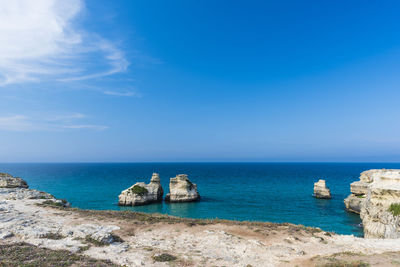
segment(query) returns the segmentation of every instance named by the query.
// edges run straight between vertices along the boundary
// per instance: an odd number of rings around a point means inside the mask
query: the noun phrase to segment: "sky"
[[[0,162],[210,162],[235,161],[400,162],[400,1],[292,1],[158,0],[68,0],[0,0]]]

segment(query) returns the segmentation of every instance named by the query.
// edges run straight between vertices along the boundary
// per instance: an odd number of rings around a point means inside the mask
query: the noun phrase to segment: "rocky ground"
[[[28,264],[36,266],[113,266],[117,265],[136,266],[365,266],[369,264],[379,266],[397,266],[400,262],[400,241],[391,239],[365,239],[324,232],[319,229],[289,224],[257,223],[216,220],[206,220],[184,219],[162,215],[137,213],[131,212],[82,210],[66,207],[64,203],[45,193],[23,188],[0,188],[0,266],[17,266]],[[51,261],[60,263],[55,265]]]

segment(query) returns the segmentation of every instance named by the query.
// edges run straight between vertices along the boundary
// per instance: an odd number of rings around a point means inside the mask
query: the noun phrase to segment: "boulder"
[[[149,204],[159,202],[161,202],[163,197],[163,189],[160,183],[160,179],[159,174],[153,173],[151,180],[149,184],[145,184],[144,182],[139,182],[135,184],[129,188],[121,192],[119,196],[119,206],[136,206]]]
[[[0,188],[28,188],[27,182],[22,179],[17,177],[13,177],[12,175],[5,173],[0,173]]]
[[[197,185],[191,182],[186,174],[180,174],[175,177],[170,179],[169,187],[170,191],[170,193],[166,195],[165,200],[165,201],[170,202],[189,202],[196,201],[200,199],[200,196],[197,190]]]
[[[344,201],[347,209],[360,214],[364,231],[364,237],[369,238],[400,238],[400,170],[390,169],[392,170],[382,169],[371,169],[360,174],[360,180],[351,184],[351,190],[352,194]]]
[[[321,180],[321,178],[318,182],[314,183],[314,195],[316,198],[325,199],[329,199],[331,198],[331,194],[329,189],[326,187],[326,183],[325,180]]]

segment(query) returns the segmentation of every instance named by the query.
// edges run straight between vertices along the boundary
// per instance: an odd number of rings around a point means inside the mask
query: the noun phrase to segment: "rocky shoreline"
[[[347,210],[360,214],[364,230],[364,236],[367,238],[400,238],[400,170],[390,169],[372,169],[361,173],[360,177],[360,181],[353,182],[350,187],[351,189],[351,195],[344,200]]]
[[[379,254],[394,251],[400,251],[400,241],[389,239],[367,239],[330,233],[319,229],[286,223],[278,224],[274,223],[242,222],[223,220],[207,220],[187,219],[157,214],[147,214],[134,212],[82,210],[69,207],[67,202],[59,200],[47,193],[23,187],[4,188],[0,188],[0,258],[9,259],[8,256],[1,255],[2,251],[9,251],[20,246],[27,247],[39,255],[53,251],[59,253],[64,252],[81,262],[101,261],[99,266],[241,266],[316,266],[333,259],[340,260],[351,255],[362,257],[362,261],[368,262],[373,259],[388,260]],[[79,264],[74,266],[93,266],[91,265]]]

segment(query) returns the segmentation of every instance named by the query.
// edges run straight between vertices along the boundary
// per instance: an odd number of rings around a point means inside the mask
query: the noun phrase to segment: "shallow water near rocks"
[[[374,168],[400,168],[400,164],[386,163],[51,163],[19,164],[0,164],[0,170],[25,179],[32,188],[48,192],[59,198],[64,198],[71,202],[73,206],[86,209],[106,209],[164,213],[177,216],[195,218],[215,218],[235,220],[286,222],[318,227],[324,230],[344,234],[362,235],[359,216],[345,211],[343,199],[348,196],[350,183],[358,179],[360,172]],[[117,203],[120,192],[138,181],[149,182],[153,172],[159,172],[165,195],[168,191],[169,178],[182,173],[188,174],[192,182],[197,183],[199,191],[202,197],[201,201],[193,203],[155,204],[138,207],[119,207]],[[313,185],[319,179],[325,179],[332,194],[332,200],[320,200],[312,197]]]

